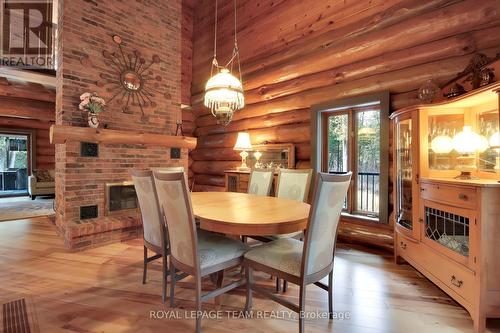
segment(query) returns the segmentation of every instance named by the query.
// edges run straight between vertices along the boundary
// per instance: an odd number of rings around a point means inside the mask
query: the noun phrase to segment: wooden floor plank
[[[157,332],[161,330],[176,332],[193,332],[194,320],[185,317],[185,311],[194,310],[193,279],[187,279],[179,283],[176,293],[176,310],[161,303],[161,263],[157,261],[150,266],[147,284],[142,285],[142,240],[136,240],[108,245],[75,253],[66,251],[53,225],[47,217],[0,223],[0,302],[4,303],[23,298],[29,301],[35,311],[40,332]],[[391,254],[358,246],[340,244],[336,255],[334,287],[334,311],[349,313],[350,319],[329,321],[325,319],[307,319],[306,324],[307,332],[372,333],[420,333],[437,332],[464,333],[472,331],[472,322],[467,312],[421,274],[408,265],[395,265]],[[240,311],[246,302],[244,286],[220,297],[220,306],[211,301],[203,306],[208,311],[223,311],[224,316],[216,319],[203,319],[202,324],[203,332],[233,333],[260,332],[298,332],[298,325],[295,314],[284,316],[287,311],[284,307],[255,295],[254,309],[274,318],[236,318],[227,316],[226,311]],[[307,288],[307,312],[327,312],[327,294],[315,286]],[[175,311],[182,319],[170,318],[156,319],[149,316],[159,311]],[[256,282],[273,291],[274,283],[266,274],[257,274]],[[298,301],[298,289],[292,285],[284,296],[291,301]],[[500,321],[488,321],[488,332],[500,332]],[[205,288],[212,288],[207,280]]]

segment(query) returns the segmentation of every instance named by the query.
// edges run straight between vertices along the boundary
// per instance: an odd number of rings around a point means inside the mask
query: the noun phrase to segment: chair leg
[[[195,333],[200,333],[201,331],[202,302],[201,299],[202,293],[201,282],[201,278],[198,274],[198,276],[196,276],[196,329]]]
[[[144,246],[144,250],[143,273],[143,282],[141,283],[145,284],[146,283],[147,267],[148,262],[147,261],[147,255],[148,253],[147,248],[148,247]]]
[[[280,278],[277,277],[276,280],[276,293],[279,293],[281,290],[281,285],[280,287],[281,281],[280,283]]]
[[[306,285],[302,285],[300,286],[299,297],[299,333],[305,333],[305,305],[306,289]]]
[[[167,277],[168,271],[167,262],[167,258],[166,256],[162,256],[162,267],[163,265],[162,272],[162,302],[165,303],[166,301],[166,291]]]
[[[246,284],[246,302],[244,312],[249,312],[252,308],[252,290],[253,276],[253,272],[252,268],[248,267],[246,267],[246,275],[247,279]]]
[[[282,288],[283,292],[286,292],[287,290],[287,284],[288,284],[286,280],[283,280],[283,290]]]
[[[332,270],[329,274],[328,281],[328,295],[329,313],[329,319],[333,320],[333,268]]]
[[[175,285],[176,281],[175,276],[175,268],[172,262],[172,260],[171,259],[169,263],[170,269],[170,307],[174,307],[174,303]]]

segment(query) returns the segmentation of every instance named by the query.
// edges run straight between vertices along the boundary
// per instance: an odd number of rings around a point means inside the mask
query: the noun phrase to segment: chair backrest
[[[132,173],[132,178],[138,200],[142,218],[144,238],[148,243],[161,248],[166,245],[165,240],[164,227],[163,229],[164,223],[161,217],[156,190],[153,177],[153,172],[149,170],[144,171],[142,170],[134,170]]]
[[[184,167],[182,166],[177,166],[173,167],[164,167],[152,168],[150,169],[154,172],[164,172],[168,173],[177,172],[181,172],[185,173],[185,177],[188,184],[189,184],[188,178],[188,174],[185,171]]]
[[[316,179],[314,196],[310,211],[304,247],[303,262],[303,274],[308,275],[316,273],[326,268],[333,263],[338,227],[343,205],[349,186],[352,174],[351,172],[344,175],[335,175],[323,173],[318,173]]]
[[[264,196],[269,196],[270,194],[273,178],[274,171],[270,170],[253,169],[250,175],[248,186],[248,194],[252,194]]]
[[[197,241],[196,228],[192,208],[190,196],[187,187],[187,183],[183,172],[167,172],[155,171],[154,176],[161,212],[162,212],[166,223],[169,236],[171,256],[178,262],[189,267],[195,268],[197,263],[196,257],[197,251]]]
[[[278,174],[278,181],[276,193],[277,197],[290,199],[305,202],[307,202],[309,194],[310,185],[312,176],[312,169],[303,169],[299,170],[295,169],[279,169]]]

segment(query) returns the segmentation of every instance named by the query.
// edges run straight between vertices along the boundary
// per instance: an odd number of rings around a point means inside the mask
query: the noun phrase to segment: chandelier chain
[[[211,69],[211,76],[213,75],[213,71],[214,67],[218,68],[217,55],[217,38],[218,18],[218,0],[215,0],[215,10],[214,29],[214,51]]]

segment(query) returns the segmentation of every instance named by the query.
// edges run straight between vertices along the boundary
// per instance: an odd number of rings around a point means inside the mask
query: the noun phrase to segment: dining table
[[[310,205],[303,202],[282,198],[234,192],[192,192],[191,197],[193,210],[195,218],[200,221],[200,229],[231,235],[244,235],[261,236],[293,233],[306,230]]]

